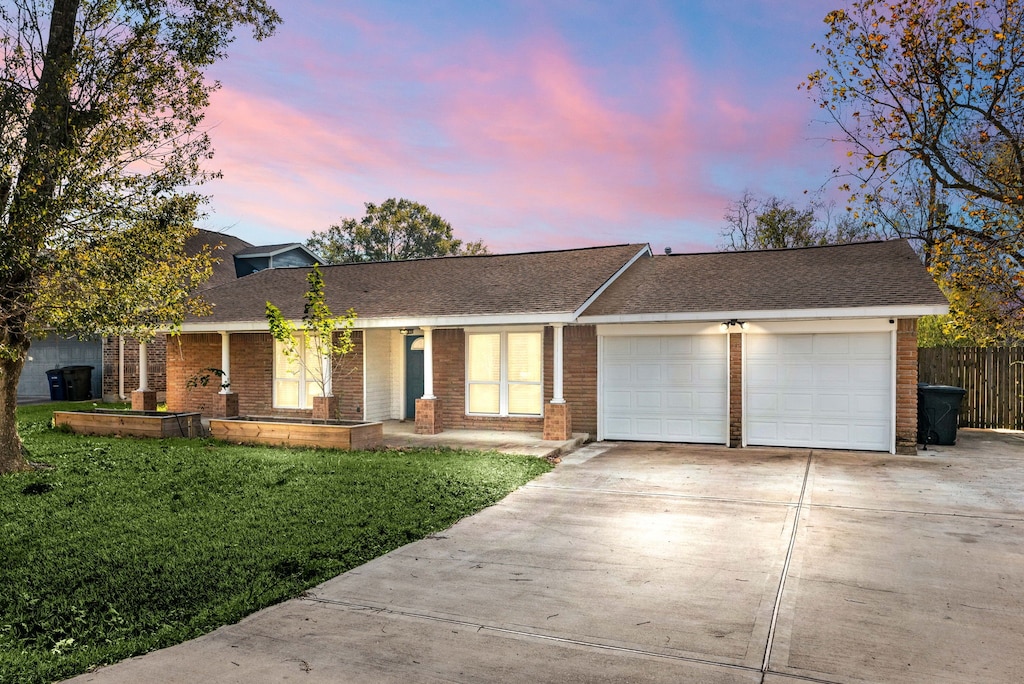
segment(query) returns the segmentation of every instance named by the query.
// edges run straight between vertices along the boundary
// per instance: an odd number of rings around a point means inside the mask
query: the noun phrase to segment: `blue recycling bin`
[[[67,395],[66,388],[66,382],[64,378],[63,370],[58,368],[46,371],[51,401],[62,401],[66,400]]]

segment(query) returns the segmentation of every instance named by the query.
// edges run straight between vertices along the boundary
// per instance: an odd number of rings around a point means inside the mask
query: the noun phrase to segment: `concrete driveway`
[[[633,682],[789,683],[798,682],[1019,682],[1024,663],[1024,442],[1015,436],[962,430],[960,444],[913,456],[779,449],[743,449],[647,444],[591,445],[571,455],[555,470],[446,532],[407,546],[319,586],[306,597],[283,603],[201,638],[79,677],[75,682]]]

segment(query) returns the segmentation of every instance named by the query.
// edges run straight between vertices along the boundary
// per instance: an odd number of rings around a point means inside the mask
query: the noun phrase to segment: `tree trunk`
[[[0,474],[28,467],[17,428],[16,417],[17,386],[29,346],[28,323],[38,281],[38,259],[48,233],[54,229],[54,198],[62,170],[62,156],[73,144],[69,87],[73,59],[76,19],[82,0],[55,0],[50,14],[48,41],[36,91],[34,105],[26,126],[24,154],[5,221],[0,228],[0,389]]]
[[[15,360],[0,356],[0,474],[30,469],[17,430],[16,413],[18,381],[25,361],[27,349],[27,343],[25,349]]]

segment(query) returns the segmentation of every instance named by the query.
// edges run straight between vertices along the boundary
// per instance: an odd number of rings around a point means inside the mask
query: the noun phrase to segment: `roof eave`
[[[704,322],[737,319],[749,321],[827,319],[842,318],[915,318],[927,315],[941,315],[949,312],[948,304],[919,304],[917,305],[882,305],[866,307],[847,307],[767,310],[734,310],[662,313],[583,315],[577,320],[581,324],[635,323],[667,322]]]
[[[445,328],[484,326],[544,325],[557,323],[570,324],[575,322],[575,315],[571,312],[550,312],[544,313],[500,314],[477,315],[423,316],[364,318],[356,317],[353,328],[358,329]],[[269,328],[267,320],[251,320],[249,321],[195,321],[183,323],[180,329],[180,333],[241,332],[266,332]],[[292,320],[293,325],[301,326],[301,320]]]

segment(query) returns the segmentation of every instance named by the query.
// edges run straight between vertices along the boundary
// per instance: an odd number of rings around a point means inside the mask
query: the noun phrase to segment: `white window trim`
[[[315,390],[319,389],[315,380],[307,380],[305,367],[301,363],[299,376],[296,380],[299,384],[299,390],[298,394],[299,406],[279,406],[277,389],[279,380],[291,381],[291,378],[281,377],[277,375],[279,346],[282,344],[274,338],[273,343],[272,376],[272,405],[273,409],[294,410],[313,410],[312,404],[306,405],[309,384],[313,385]],[[325,379],[324,390],[326,396],[332,396],[333,371],[330,358],[322,355],[320,372]],[[300,333],[296,333],[300,358],[305,359],[306,349],[306,338]],[[321,396],[317,394],[313,396]]]
[[[544,335],[543,328],[528,328],[505,329],[483,328],[464,331],[467,341],[464,361],[465,367],[465,412],[467,416],[492,417],[512,417],[539,418],[544,416]],[[536,382],[508,381],[508,337],[510,333],[532,333],[540,335],[540,379]],[[471,381],[469,375],[469,347],[468,338],[472,335],[492,335],[499,334],[499,381]],[[538,413],[508,413],[508,390],[510,385],[539,385],[541,392],[540,409]],[[498,384],[499,390],[499,413],[476,413],[470,411],[470,388],[471,384],[488,385]]]

